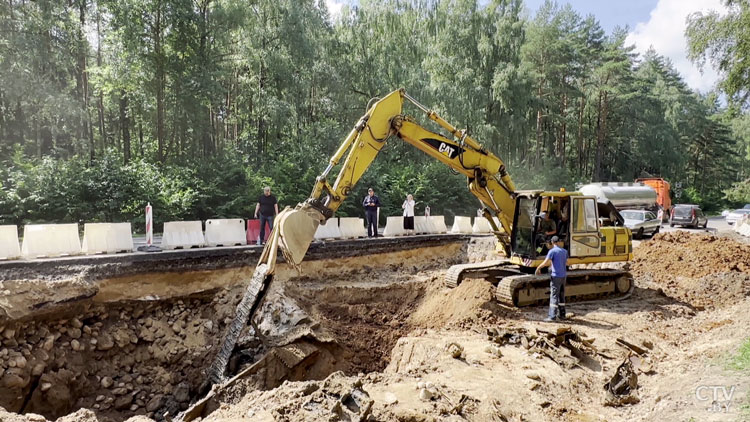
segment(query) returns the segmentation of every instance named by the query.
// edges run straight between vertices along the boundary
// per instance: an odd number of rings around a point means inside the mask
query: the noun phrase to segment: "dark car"
[[[688,204],[678,204],[673,207],[670,218],[670,227],[674,227],[676,225],[687,226],[697,228],[699,227],[706,228],[708,222],[707,218],[698,205]]]

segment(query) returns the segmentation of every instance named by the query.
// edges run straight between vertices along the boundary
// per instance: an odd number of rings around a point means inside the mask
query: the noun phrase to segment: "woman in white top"
[[[414,212],[415,202],[413,196],[410,194],[408,194],[406,199],[402,205],[402,207],[404,210],[403,215],[404,219],[404,230],[406,230],[408,234],[414,234]]]

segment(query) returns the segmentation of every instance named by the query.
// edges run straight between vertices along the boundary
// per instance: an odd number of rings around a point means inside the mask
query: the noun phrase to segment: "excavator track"
[[[453,266],[446,271],[443,278],[445,285],[450,288],[456,288],[464,278],[484,278],[496,285],[495,299],[504,305],[514,307],[520,307],[546,304],[549,300],[549,275],[536,275],[523,273],[520,267],[512,265],[506,260],[499,260]],[[625,270],[611,269],[581,269],[568,271],[566,285],[566,303],[598,302],[603,300],[624,299],[630,295],[634,287],[632,275]]]
[[[629,297],[634,287],[632,276],[626,270],[568,270],[565,291],[566,303],[572,303],[591,302]],[[495,298],[504,305],[518,307],[547,304],[549,300],[550,280],[549,275],[532,275],[520,274],[513,276],[503,277],[497,284]]]
[[[464,278],[484,278],[488,275],[485,271],[489,270],[496,269],[509,264],[508,260],[493,260],[491,261],[487,261],[474,263],[453,265],[443,274],[443,281],[445,286],[449,288],[456,288]]]

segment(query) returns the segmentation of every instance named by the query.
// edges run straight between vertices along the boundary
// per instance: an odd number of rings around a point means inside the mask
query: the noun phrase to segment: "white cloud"
[[[627,35],[626,44],[635,44],[637,52],[644,53],[651,47],[660,55],[670,58],[676,68],[681,74],[689,86],[702,92],[706,92],[715,86],[718,76],[715,70],[708,64],[704,66],[703,73],[687,57],[687,43],[684,33],[687,24],[686,19],[689,14],[696,12],[706,12],[710,10],[716,10],[722,13],[726,10],[719,0],[659,0],[655,8],[651,11],[649,21],[636,24],[635,28]]]
[[[326,6],[332,18],[336,19],[341,13],[341,11],[346,2],[342,0],[325,0]]]

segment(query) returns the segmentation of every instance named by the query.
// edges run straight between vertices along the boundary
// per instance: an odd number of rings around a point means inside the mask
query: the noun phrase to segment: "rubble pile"
[[[166,413],[174,414],[187,406],[197,387],[211,350],[218,339],[226,318],[230,293],[220,295],[188,298],[173,301],[120,303],[116,305],[90,304],[81,307],[66,318],[0,323],[0,406],[11,412],[37,413],[53,420],[81,408],[91,409],[102,415],[119,420],[138,414],[159,418]]]

